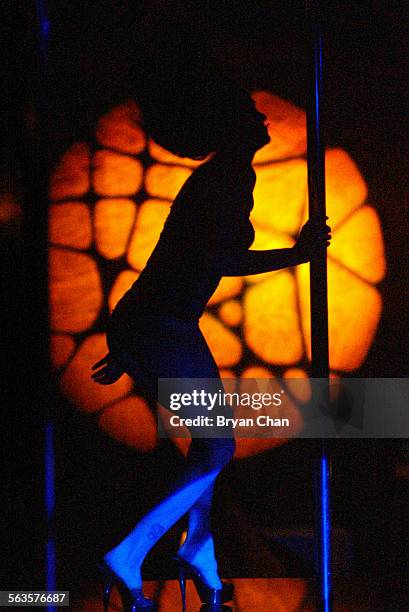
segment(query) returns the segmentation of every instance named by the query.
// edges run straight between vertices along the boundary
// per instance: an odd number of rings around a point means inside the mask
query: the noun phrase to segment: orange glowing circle
[[[133,394],[132,381],[125,377],[109,388],[99,388],[89,378],[88,367],[107,350],[103,333],[107,314],[140,273],[156,243],[175,195],[199,162],[176,157],[147,138],[138,124],[140,113],[135,103],[130,102],[112,110],[101,118],[96,128],[94,141],[76,143],[63,155],[50,179],[50,305],[53,334],[51,349],[53,361],[60,373],[62,391],[80,411],[98,413],[98,422],[103,430],[117,439],[142,451],[151,449],[156,443],[153,419],[147,418],[141,439],[140,419],[131,417],[144,403]],[[375,285],[383,279],[386,267],[381,225],[376,210],[367,200],[367,186],[358,168],[347,152],[340,148],[333,148],[326,151],[326,185],[327,209],[333,231],[333,239],[328,254],[330,367],[340,374],[353,371],[363,363],[374,338],[382,309],[382,297]],[[235,377],[261,374],[260,378],[297,372],[304,376],[309,357],[309,291],[308,264],[296,268],[241,278],[224,278],[209,303],[200,324],[221,371]],[[254,165],[257,176],[251,220],[256,232],[253,249],[284,248],[292,245],[308,212],[305,111],[265,90],[253,93],[257,107],[268,117],[271,142],[255,154]],[[284,440],[249,440],[240,443],[239,456],[260,452]],[[150,155],[150,162],[146,168],[143,163]]]

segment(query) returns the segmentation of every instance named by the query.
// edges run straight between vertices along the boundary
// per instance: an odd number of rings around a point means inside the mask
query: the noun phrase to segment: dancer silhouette
[[[309,261],[314,252],[330,242],[330,228],[310,222],[304,225],[293,248],[258,251],[249,249],[254,239],[254,230],[248,218],[254,202],[252,194],[256,179],[252,164],[254,153],[270,141],[265,116],[257,111],[250,94],[216,72],[208,71],[192,78],[192,70],[183,68],[181,60],[176,86],[169,73],[159,94],[154,86],[158,71],[144,81],[139,99],[144,113],[144,126],[156,141],[177,155],[206,160],[189,177],[174,200],[157,244],[140,276],[119,302],[112,313],[107,333],[109,353],[93,366],[93,380],[102,385],[113,384],[125,371],[142,387],[151,400],[158,400],[158,378],[192,378],[211,379],[221,386],[218,368],[199,327],[199,321],[209,299],[223,276],[242,276],[277,270]],[[148,552],[169,528],[188,512],[188,536],[177,553],[181,569],[191,573],[204,603],[220,604],[231,597],[231,591],[220,580],[215,555],[210,520],[213,491],[216,478],[233,456],[235,445],[232,431],[225,430],[222,437],[192,438],[181,478],[164,499],[141,519],[130,533],[104,557],[105,566],[130,592],[134,611],[140,609],[154,609],[154,603],[143,597],[141,567]],[[203,406],[202,414],[207,416],[207,408]]]

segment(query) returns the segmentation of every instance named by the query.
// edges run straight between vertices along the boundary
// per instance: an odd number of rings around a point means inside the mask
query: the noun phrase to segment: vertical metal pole
[[[324,226],[326,222],[325,179],[325,150],[321,130],[321,108],[323,92],[323,47],[322,22],[319,0],[306,0],[306,12],[310,36],[311,67],[307,119],[308,170],[309,217]],[[330,491],[331,461],[327,440],[321,440],[314,461],[314,487],[316,548],[315,553],[315,571],[317,603],[316,610],[320,612],[330,612],[332,608],[331,565],[331,536]],[[320,378],[328,381],[325,387],[325,401],[329,402],[329,358],[328,335],[327,267],[326,250],[324,246],[310,262],[311,344],[311,374],[313,378]]]
[[[46,249],[47,243],[48,170],[49,152],[49,142],[47,124],[49,120],[48,111],[49,106],[48,93],[48,50],[50,25],[47,13],[46,0],[35,0],[38,31],[37,35],[38,45],[38,74],[36,102],[37,124],[37,148],[38,160],[34,179],[39,197],[37,222],[39,226],[40,248]],[[56,553],[54,535],[55,487],[55,463],[54,430],[53,416],[51,412],[49,398],[45,395],[51,390],[48,379],[48,351],[42,355],[41,364],[47,371],[43,378],[44,385],[42,393],[46,411],[44,423],[44,502],[46,518],[45,573],[45,587],[47,591],[56,590]],[[42,316],[46,319],[47,303],[46,285],[41,282],[41,292],[46,294],[40,297],[41,302]],[[41,278],[47,275],[47,258],[45,253],[40,263],[38,272]],[[47,612],[56,612],[56,606],[49,603],[46,607]],[[48,333],[47,323],[44,319],[42,331]]]

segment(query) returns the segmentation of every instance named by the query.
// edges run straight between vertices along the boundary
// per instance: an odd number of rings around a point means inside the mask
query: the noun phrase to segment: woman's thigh
[[[166,315],[151,315],[145,314],[137,319],[130,329],[113,329],[108,335],[108,343],[109,347],[121,362],[122,366],[137,382],[141,382],[141,376],[151,387],[151,381],[161,378],[184,378],[219,379],[219,371],[205,339],[196,321],[185,320]]]
[[[189,426],[192,436],[215,438],[232,438],[232,424],[219,424],[218,417],[222,415],[226,419],[232,416],[231,408],[220,399],[224,391],[216,363],[197,322],[184,320],[169,316],[157,315],[143,315],[132,328],[132,333],[111,334],[109,342],[122,366],[129,375],[144,388],[150,399],[158,400],[158,379],[184,379],[173,384],[172,391],[178,391],[179,394],[195,390],[199,393],[204,392],[214,398],[212,402],[201,400],[188,407],[182,405],[177,412],[180,417],[193,418],[200,416],[209,417],[211,425],[204,429],[202,424]],[[172,407],[164,402],[162,395],[160,401],[162,405],[172,411]]]
[[[205,401],[196,402],[189,407],[181,406],[177,409],[178,415],[188,418],[200,415],[213,418],[214,424],[218,414],[227,418],[233,416],[230,406],[219,400],[224,390],[217,365],[197,322],[189,321],[166,315],[143,315],[132,327],[132,331],[117,330],[108,336],[108,344],[113,350],[125,371],[144,387],[149,397],[154,400],[158,400],[158,379],[184,379],[173,383],[173,391],[187,392],[195,390],[199,393],[204,392],[213,398],[213,402]],[[221,427],[213,432],[208,431],[210,435],[218,434],[230,436],[230,427],[225,428]],[[168,404],[166,408],[172,409]],[[201,389],[196,389],[197,384]]]

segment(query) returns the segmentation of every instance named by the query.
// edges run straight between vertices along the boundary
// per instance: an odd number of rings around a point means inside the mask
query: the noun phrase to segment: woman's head
[[[226,104],[225,111],[224,122],[222,128],[220,142],[218,148],[231,151],[234,149],[252,153],[267,144],[270,140],[268,133],[266,121],[267,117],[256,109],[255,103],[250,94],[250,93],[236,88],[231,104]]]
[[[256,149],[266,144],[269,140],[265,123],[265,116],[258,112],[249,93],[242,91],[237,87],[231,87],[228,92],[217,83],[213,83],[214,87],[210,87],[211,79],[205,84],[192,86],[190,91],[175,92],[169,97],[162,95],[160,99],[142,104],[145,127],[155,141],[165,148],[180,156],[201,159],[220,149],[234,145]]]
[[[266,144],[266,129],[263,124],[265,117],[256,110],[250,94],[242,89],[221,71],[210,51],[199,37],[165,30],[158,39],[154,52],[146,57],[134,80],[134,94],[141,106],[145,128],[157,143],[179,156],[202,159],[218,149],[228,142],[238,139],[243,144],[252,141],[255,149]]]

